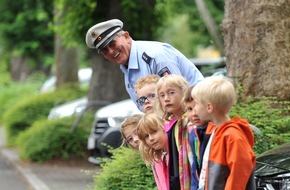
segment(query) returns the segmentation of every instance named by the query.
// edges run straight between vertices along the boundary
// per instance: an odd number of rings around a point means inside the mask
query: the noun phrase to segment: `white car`
[[[70,117],[76,115],[77,115],[82,118],[82,114],[88,110],[86,109],[94,106],[98,106],[98,107],[107,105],[111,103],[111,102],[103,100],[89,101],[88,101],[87,97],[81,97],[83,98],[76,99],[54,107],[50,110],[49,116],[48,114],[48,119],[62,118],[66,117]]]
[[[79,81],[82,86],[88,86],[92,76],[92,69],[90,68],[80,68],[78,72],[78,77]],[[51,92],[55,90],[56,82],[56,76],[51,76],[44,82],[39,91],[40,93],[44,93]]]
[[[87,107],[88,101],[87,97],[83,97],[60,105],[58,106],[53,107],[50,111],[49,116],[48,114],[48,119],[60,118],[69,117],[73,116],[74,115],[78,114],[84,110]]]

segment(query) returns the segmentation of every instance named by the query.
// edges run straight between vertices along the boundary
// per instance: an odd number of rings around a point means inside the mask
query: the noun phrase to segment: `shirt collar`
[[[131,47],[129,60],[128,65],[128,69],[139,69],[138,60],[138,56],[137,45],[136,41],[132,40],[132,44]]]

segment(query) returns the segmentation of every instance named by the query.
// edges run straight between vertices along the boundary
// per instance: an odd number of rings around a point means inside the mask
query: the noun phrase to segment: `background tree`
[[[222,45],[223,39],[221,33],[220,25],[222,21],[223,17],[224,9],[224,0],[203,0],[204,7],[208,9],[207,11],[213,19],[212,22],[216,24],[210,26],[216,29],[216,35],[217,40],[213,40],[214,38],[207,26],[204,22],[203,14],[200,13],[201,9],[200,10],[194,0],[171,0],[171,4],[167,5],[169,8],[170,13],[167,18],[164,18],[165,26],[167,27],[159,29],[159,34],[161,41],[165,41],[173,45],[187,56],[190,57],[196,57],[198,53],[199,48],[201,47],[205,48],[211,46],[216,47],[214,48],[219,49],[215,41],[220,41]]]
[[[73,84],[78,82],[78,73],[79,63],[77,47],[75,45],[69,46],[63,43],[63,40],[61,35],[57,32],[55,32],[54,37],[54,56],[55,74],[57,79],[56,84],[56,85],[59,89],[62,85],[69,83]],[[66,8],[60,1],[55,1],[54,6],[54,28],[56,29],[62,24],[62,20],[63,16],[67,13]],[[61,11],[58,10],[63,10]]]
[[[51,56],[53,53],[53,30],[48,26],[52,19],[53,15],[52,10],[52,2],[48,0],[37,1],[29,0],[21,0],[13,2],[6,0],[2,0],[0,3],[0,37],[2,52],[6,56],[10,63],[9,65],[12,79],[20,81],[25,80],[28,75],[34,70],[40,70],[48,72],[48,67],[52,62]]]
[[[215,45],[219,51],[222,56],[224,53],[224,48],[223,41],[217,26],[211,14],[208,9],[204,0],[195,0],[195,1],[197,8],[198,11],[206,27],[208,32],[212,38],[214,42]]]
[[[258,96],[275,96],[282,100],[290,100],[290,53],[290,5],[288,0],[272,1],[253,1],[255,2],[226,0],[225,3],[225,17],[222,25],[225,44],[225,49],[227,60],[227,67],[228,75],[234,79],[236,84],[241,86],[244,91],[242,96],[245,98],[250,95],[255,97]]]

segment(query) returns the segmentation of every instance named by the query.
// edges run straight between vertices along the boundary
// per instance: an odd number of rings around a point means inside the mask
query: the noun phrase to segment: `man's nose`
[[[107,53],[110,54],[113,52],[113,48],[112,48],[108,46],[106,46]]]

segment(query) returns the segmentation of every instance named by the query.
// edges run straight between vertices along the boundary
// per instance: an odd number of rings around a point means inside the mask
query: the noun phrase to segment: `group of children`
[[[217,190],[224,189],[233,190],[255,189],[254,177],[253,173],[255,164],[255,156],[252,149],[254,144],[254,136],[249,124],[247,121],[238,117],[230,118],[229,114],[231,107],[235,102],[235,88],[228,78],[221,76],[216,76],[208,77],[192,86],[180,75],[171,74],[160,77],[156,75],[150,75],[140,78],[136,83],[135,88],[138,99],[136,101],[145,114],[136,114],[125,119],[121,126],[121,132],[125,143],[129,144],[133,148],[139,151],[142,158],[146,164],[151,166],[157,186],[159,190]]]

